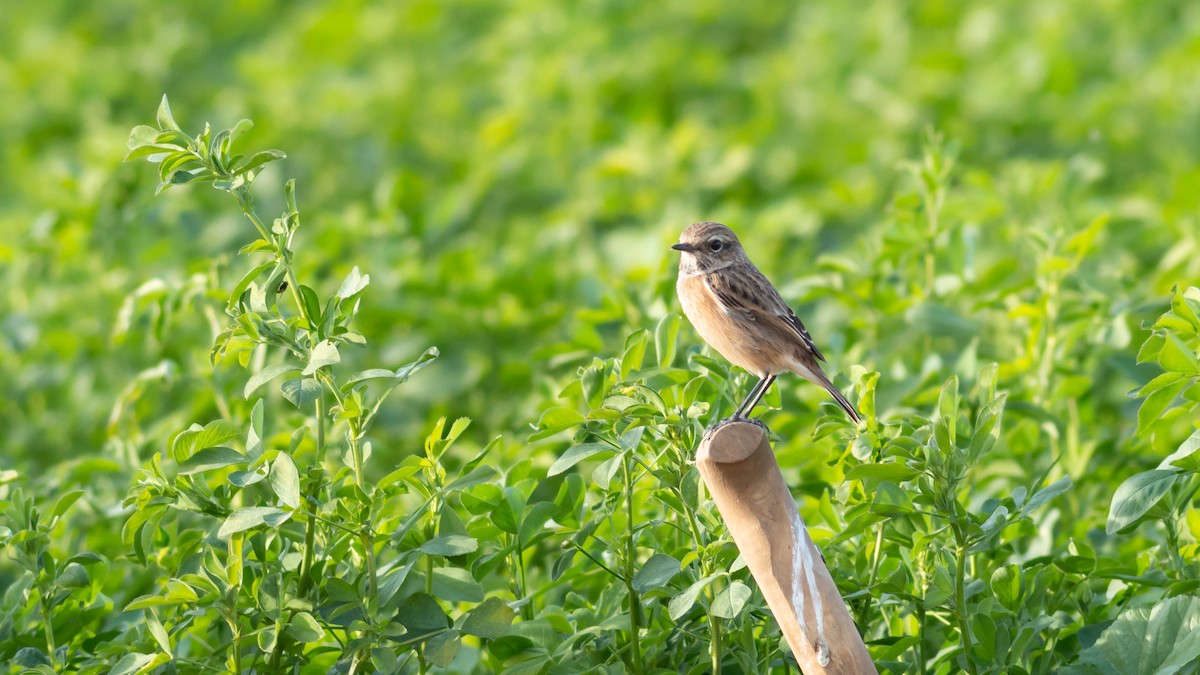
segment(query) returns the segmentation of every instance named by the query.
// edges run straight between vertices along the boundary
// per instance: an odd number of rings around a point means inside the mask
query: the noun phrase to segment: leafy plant
[[[344,376],[338,372],[343,350],[367,344],[352,327],[370,278],[355,267],[333,294],[325,298],[299,280],[294,267],[294,238],[301,221],[293,180],[285,186],[285,211],[268,226],[258,214],[250,187],[265,166],[285,156],[274,149],[245,156],[234,153],[235,141],[252,125],[247,121],[214,134],[208,126],[194,138],[180,131],[164,96],[156,127],[136,127],[131,134],[129,159],[146,158],[159,166],[160,189],[202,181],[232,195],[259,236],[240,252],[258,261],[234,284],[224,308],[230,323],[218,336],[210,354],[214,364],[229,362],[255,367],[242,390],[251,410],[192,426],[174,436],[167,464],[158,452],[125,503],[133,509],[124,529],[125,541],[142,565],[159,564],[166,576],[159,591],[131,600],[125,611],[141,610],[146,620],[145,652],[131,652],[116,665],[118,671],[143,671],[172,660],[195,667],[280,671],[311,662],[352,673],[368,667],[391,672],[405,659],[444,665],[458,652],[461,634],[496,636],[513,616],[502,606],[483,601],[482,588],[459,574],[460,591],[445,599],[477,605],[455,628],[433,596],[437,561],[457,559],[478,546],[446,512],[459,491],[492,475],[480,456],[463,467],[462,476],[448,475],[439,459],[469,423],[461,418],[448,430],[439,422],[426,445],[426,452],[372,485],[366,480],[365,465],[373,452],[368,431],[390,393],[439,354],[434,347],[396,370],[374,368]],[[263,388],[278,380],[281,402]],[[422,501],[406,518],[401,502]],[[281,306],[280,295],[291,298],[290,307]]]
[[[762,414],[787,480],[881,668],[893,672],[1124,670],[1126,654],[1148,669],[1172,668],[1162,644],[1186,645],[1197,590],[1194,432],[1195,279],[1200,278],[1194,124],[1195,14],[1177,6],[1054,0],[1031,5],[848,3],[630,3],[574,8],[550,0],[477,8],[450,3],[316,4],[70,3],[48,0],[5,7],[0,105],[0,428],[0,671],[96,672],[232,670],[304,671],[497,672],[790,672],[785,649],[687,459],[701,430],[727,414],[749,382],[707,351],[675,309],[672,240],[691,220],[729,222],[830,356],[830,371],[874,421],[858,434],[823,409],[820,390],[785,376],[768,395]],[[173,105],[214,119],[254,110],[254,142],[287,149],[305,207],[301,228],[275,154],[242,150],[249,135],[195,134],[155,122],[135,137],[168,164],[162,198],[144,188],[144,163],[120,164],[128,129],[152,92],[170,89]],[[433,343],[443,355],[376,406],[398,371]],[[389,375],[342,387],[380,365]],[[266,265],[231,302],[238,280]]]
[[[1155,468],[1132,475],[1118,487],[1112,499],[1107,524],[1107,533],[1128,533],[1145,521],[1157,521],[1163,528],[1162,552],[1177,582],[1172,587],[1173,592],[1191,592],[1200,587],[1193,560],[1197,551],[1196,539],[1200,537],[1200,514],[1194,509],[1194,497],[1200,485],[1200,429],[1193,429],[1188,437]],[[1138,412],[1138,434],[1158,447],[1171,442],[1182,421],[1192,427],[1200,401],[1200,364],[1196,356],[1200,345],[1200,289],[1190,287],[1184,290],[1174,289],[1169,309],[1148,327],[1151,332],[1138,351],[1138,362],[1155,362],[1165,371],[1137,390],[1136,396],[1143,399]],[[1185,544],[1184,529],[1190,532],[1191,542]]]

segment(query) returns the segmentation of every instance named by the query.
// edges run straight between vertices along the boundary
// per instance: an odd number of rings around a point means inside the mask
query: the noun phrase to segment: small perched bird
[[[825,360],[803,324],[785,302],[772,284],[750,261],[735,234],[728,226],[713,222],[697,222],[688,227],[672,248],[682,252],[677,283],[677,293],[685,314],[704,340],[732,363],[761,378],[734,415],[735,419],[743,418],[751,412],[781,372],[793,372],[823,387],[856,423],[862,420],[854,407],[826,376],[819,363]]]

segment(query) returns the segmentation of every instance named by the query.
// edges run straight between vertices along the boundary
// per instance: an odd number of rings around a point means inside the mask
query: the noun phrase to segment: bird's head
[[[679,242],[671,247],[682,252],[681,269],[693,272],[706,272],[729,266],[746,256],[736,235],[730,228],[720,223],[712,222],[697,222],[688,227],[681,235]]]

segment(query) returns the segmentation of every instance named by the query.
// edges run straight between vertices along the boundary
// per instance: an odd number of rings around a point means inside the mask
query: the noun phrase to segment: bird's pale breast
[[[737,317],[726,312],[706,286],[703,275],[680,277],[677,283],[677,291],[684,313],[703,339],[729,361],[759,376],[777,373],[793,369],[781,361],[779,350],[771,347],[769,338],[764,341],[763,328],[750,319]]]

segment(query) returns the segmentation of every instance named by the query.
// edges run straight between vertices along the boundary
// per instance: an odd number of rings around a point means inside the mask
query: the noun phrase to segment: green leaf
[[[265,653],[273,652],[278,642],[278,636],[275,624],[265,628],[258,633],[256,641],[261,651]]]
[[[251,268],[239,281],[230,292],[227,304],[227,311],[230,311],[237,307],[243,295],[246,291],[256,279],[268,270],[276,267],[277,263],[271,260]]]
[[[1182,373],[1187,376],[1194,376],[1200,373],[1200,367],[1195,352],[1189,348],[1172,332],[1166,332],[1165,337],[1165,342],[1158,356],[1159,363],[1165,370]]]
[[[953,446],[957,444],[956,433],[956,424],[959,405],[958,379],[955,375],[949,379],[941,390],[938,401],[936,420],[945,422],[948,435],[949,445]]]
[[[996,569],[991,576],[990,584],[993,594],[1005,607],[1014,608],[1020,596],[1020,567],[1016,565],[1006,565]]]
[[[143,595],[135,598],[128,603],[124,608],[126,612],[153,607],[175,604],[167,598],[155,595]]]
[[[366,381],[378,379],[391,379],[403,383],[416,372],[423,368],[437,358],[440,353],[436,347],[430,347],[416,360],[401,367],[394,371],[386,369],[370,369],[357,373],[348,379],[341,387],[342,392],[348,392],[356,385]]]
[[[160,621],[153,611],[144,611],[143,618],[149,631],[164,654],[172,654],[173,652],[168,634]]]
[[[287,364],[280,364],[267,367],[252,376],[244,387],[244,398],[249,399],[252,393],[263,385],[280,376],[287,373],[299,370],[298,366]]]
[[[249,457],[231,448],[222,446],[218,447],[207,448],[196,453],[179,465],[178,474],[183,475],[191,475],[229,466],[243,464],[249,461]]]
[[[1165,340],[1162,335],[1152,334],[1145,340],[1140,348],[1135,361],[1140,364],[1156,360],[1165,342]]]
[[[459,477],[447,485],[444,491],[449,492],[457,490],[461,490],[487,481],[496,473],[496,469],[490,466],[478,466],[470,471],[469,473]]]
[[[194,589],[189,585],[178,579],[170,579],[167,584],[167,592],[166,599],[171,603],[193,603],[197,601],[198,597]]]
[[[523,517],[519,530],[519,538],[525,548],[530,546],[537,536],[546,530],[547,524],[558,510],[558,506],[554,502],[542,501],[529,506]]]
[[[1187,383],[1184,379],[1162,388],[1145,398],[1138,412],[1138,420],[1137,433],[1141,434],[1152,424],[1160,418],[1170,404]]]
[[[300,488],[298,471],[291,457],[286,452],[280,452],[272,464],[270,472],[270,483],[274,492],[284,504],[293,509],[299,508],[301,504]]]
[[[304,310],[307,314],[311,322],[311,327],[315,329],[318,326],[322,324],[321,307],[320,301],[316,293],[310,286],[300,284],[300,294],[303,300]]]
[[[289,622],[285,631],[289,635],[299,642],[304,643],[309,643],[321,640],[325,635],[323,628],[319,625],[312,615],[307,612],[302,611],[296,613]]]
[[[395,377],[403,382],[405,381],[418,371],[426,366],[438,357],[440,353],[437,347],[431,346],[424,351],[416,360],[402,366],[395,371]]]
[[[1099,673],[1107,675],[1171,675],[1193,665],[1200,657],[1200,598],[1193,596],[1178,596],[1154,602],[1152,606],[1124,610],[1103,632],[1094,644],[1081,652],[1077,664],[1059,671],[1068,675]]]
[[[646,428],[643,426],[637,426],[631,428],[617,438],[619,446],[624,450],[629,451],[635,451],[639,447]]]
[[[538,431],[529,437],[531,441],[543,439],[585,422],[584,416],[575,410],[564,407],[552,407],[543,413],[537,424]]]
[[[676,340],[681,320],[680,315],[673,313],[669,313],[660,320],[655,330],[655,344],[658,367],[667,367],[673,364],[676,352]]]
[[[171,174],[167,182],[171,185],[183,185],[210,177],[211,173],[208,169],[203,167],[198,169],[188,170],[178,170]]]
[[[846,478],[856,480],[883,480],[897,482],[909,480],[919,475],[919,471],[899,462],[885,462],[881,463],[868,463],[860,464],[847,471]]]
[[[656,553],[647,560],[634,576],[632,580],[632,588],[640,594],[666,585],[681,569],[681,562],[668,554]]]
[[[602,452],[614,452],[612,446],[602,443],[584,443],[570,448],[555,460],[548,471],[547,476],[555,476],[564,472],[580,462]]]
[[[732,619],[739,615],[752,594],[751,589],[740,581],[733,581],[730,585],[717,594],[713,601],[711,608],[712,615],[724,619]]]
[[[1169,469],[1173,467],[1179,467],[1195,472],[1198,470],[1195,460],[1188,461],[1200,448],[1200,429],[1196,429],[1178,448],[1175,452],[1162,460],[1157,468],[1162,469]]]
[[[595,468],[592,473],[592,479],[601,490],[608,490],[613,479],[622,467],[622,456],[618,455],[607,460]]]
[[[340,362],[340,355],[336,344],[329,340],[323,340],[314,347],[311,352],[308,364],[302,372],[302,376],[308,376],[313,374],[321,368],[336,364]]]
[[[81,565],[74,562],[66,564],[56,578],[56,583],[65,588],[84,588],[90,586],[91,580],[87,570]]]
[[[315,378],[302,378],[284,381],[281,387],[284,397],[299,409],[307,411],[323,392],[320,384]]]
[[[914,508],[908,490],[903,489],[891,481],[884,480],[879,482],[873,489],[873,498],[870,508],[871,513],[884,516],[894,516],[913,512]]]
[[[352,297],[365,289],[370,282],[370,276],[361,274],[358,267],[355,266],[343,282],[336,294],[339,299],[347,299]]]
[[[263,445],[262,436],[264,432],[264,422],[263,401],[260,399],[255,402],[250,415],[250,427],[247,431],[245,445],[246,452],[252,459],[257,460],[263,453]]]
[[[402,603],[398,609],[396,619],[407,628],[414,637],[426,635],[435,631],[445,630],[450,624],[449,619],[433,597],[423,592],[418,592],[413,594]]]
[[[160,130],[175,130],[179,132],[180,128],[174,119],[169,104],[167,95],[163,94],[157,113],[157,120]]]
[[[432,576],[432,592],[439,598],[447,602],[469,602],[473,603],[482,602],[484,595],[484,588],[472,578],[469,571],[461,568],[453,567],[442,567],[434,570]]]
[[[1137,474],[1124,481],[1118,488],[1112,500],[1106,530],[1111,535],[1131,525],[1157,504],[1175,482],[1180,473],[1176,470],[1154,469]]]
[[[29,670],[22,672],[22,675],[27,675],[30,673],[45,673],[48,675],[56,675],[54,670],[50,669],[50,662],[45,652],[35,647],[24,647],[16,651],[11,662],[10,666],[20,666]]]
[[[510,486],[504,488],[503,493],[504,499],[492,514],[492,523],[505,532],[512,534],[517,534],[525,511],[526,497],[523,492],[515,487]]]
[[[607,370],[603,364],[593,364],[583,369],[580,375],[580,383],[585,399],[590,407],[594,408],[599,407],[606,392],[605,385]]]
[[[419,549],[422,553],[443,556],[454,556],[463,555],[474,552],[478,549],[478,541],[471,536],[453,535],[443,535],[426,541]]]
[[[982,536],[986,538],[990,537],[1007,524],[1008,508],[1000,504],[981,525],[982,532]]]
[[[1031,513],[1054,498],[1067,492],[1073,485],[1073,480],[1068,476],[1064,476],[1051,484],[1035,492],[1021,508],[1021,514],[1026,515]]]
[[[1007,396],[1003,393],[985,405],[979,414],[970,445],[970,456],[972,461],[990,450],[999,439],[1001,430],[1001,421]]]
[[[631,372],[641,368],[644,356],[647,341],[649,334],[645,329],[635,332],[627,337],[621,360],[621,380],[627,380]]]
[[[127,146],[131,151],[149,145],[156,145],[159,132],[157,128],[146,125],[138,125],[133,128],[127,140]]]
[[[439,667],[444,668],[448,667],[460,650],[461,644],[461,633],[456,630],[450,630],[431,637],[426,643],[425,656],[430,662]]]
[[[286,159],[287,155],[283,152],[275,149],[271,149],[256,153],[240,165],[234,169],[234,173],[244,174],[253,171],[270,162]]]
[[[51,512],[51,517],[56,518],[61,516],[66,513],[69,508],[81,497],[85,494],[85,490],[80,489],[71,490],[61,495],[57,500]]]
[[[377,594],[375,600],[380,607],[387,607],[407,578],[412,568],[417,562],[417,556],[412,556],[407,564],[397,564],[391,563],[387,564],[380,570]],[[351,584],[346,583],[344,589],[346,602],[357,601],[358,593]]]
[[[395,379],[395,372],[388,369],[375,368],[362,371],[353,375],[341,386],[341,390],[345,392],[349,391],[353,386],[363,382],[378,379]]]
[[[516,616],[516,612],[502,600],[496,597],[491,597],[469,612],[461,627],[462,633],[472,635],[483,638],[494,639],[508,634],[509,628]]]
[[[236,510],[227,517],[218,532],[218,538],[227,539],[233,534],[262,525],[270,518],[275,525],[282,524],[273,517],[280,517],[290,515],[278,508],[272,507],[246,507]]]
[[[126,162],[144,158],[153,163],[160,162],[170,154],[179,150],[179,147],[172,144],[152,143],[142,145],[129,151],[122,160]]]
[[[128,653],[119,660],[108,673],[108,675],[132,675],[142,672],[144,668],[154,662],[155,656],[150,654],[134,653]]]
[[[221,445],[237,438],[241,435],[240,429],[233,424],[224,420],[215,420],[202,427],[195,425],[177,435],[172,444],[172,454],[177,462],[182,463],[198,451],[203,449]]]
[[[1181,292],[1176,286],[1171,302],[1171,311],[1175,314],[1189,323],[1194,331],[1200,331],[1200,317],[1197,312],[1200,310],[1200,304],[1187,297],[1187,291]],[[1194,291],[1194,287],[1187,290]]]
[[[394,650],[390,648],[382,647],[371,647],[371,654],[372,664],[377,672],[384,673],[396,673],[400,672],[400,663]],[[428,649],[426,652],[426,658],[428,658]]]
[[[677,621],[689,612],[694,605],[700,592],[718,576],[713,575],[702,578],[694,583],[685,590],[672,598],[668,604],[668,613],[672,621]]]

